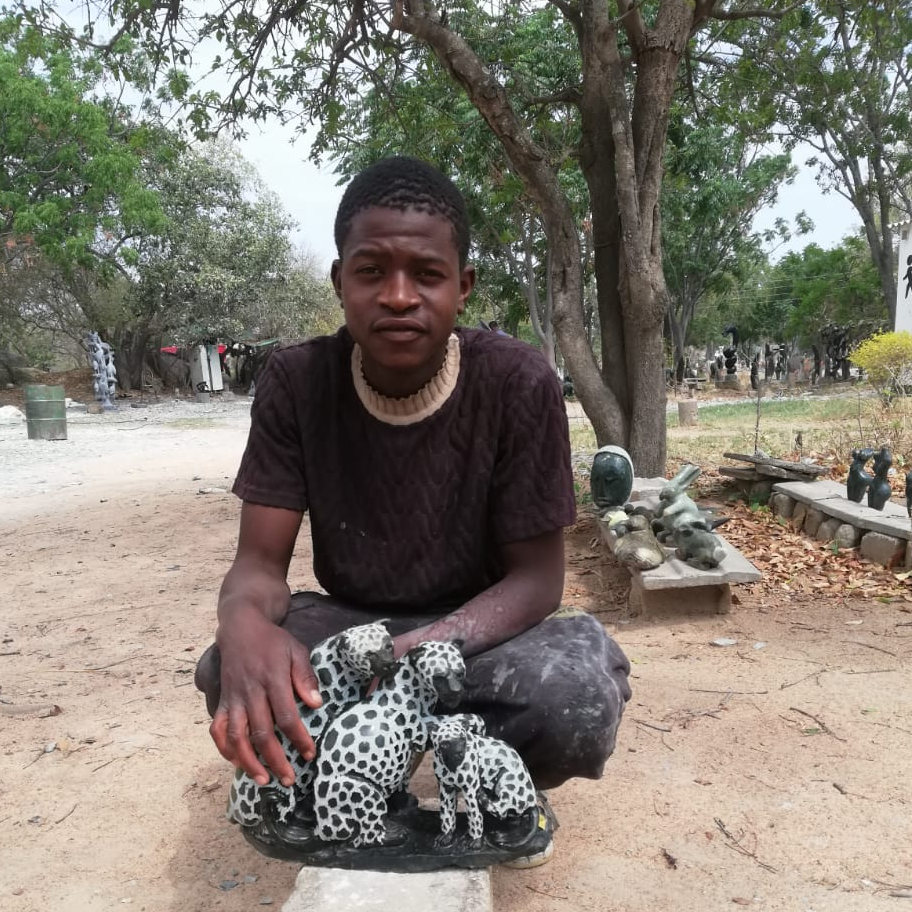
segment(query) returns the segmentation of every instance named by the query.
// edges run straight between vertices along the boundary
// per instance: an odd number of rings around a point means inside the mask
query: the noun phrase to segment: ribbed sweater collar
[[[375,418],[388,424],[400,426],[413,424],[423,420],[438,411],[449,398],[455,389],[460,370],[461,352],[458,336],[454,332],[448,339],[445,359],[439,371],[419,390],[410,396],[402,398],[392,398],[381,395],[368,384],[363,372],[361,347],[355,342],[352,350],[351,361],[352,378],[357,395],[367,411]]]

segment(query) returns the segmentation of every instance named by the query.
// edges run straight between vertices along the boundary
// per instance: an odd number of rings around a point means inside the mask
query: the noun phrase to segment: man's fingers
[[[221,706],[216,710],[209,728],[209,732],[221,755],[235,766],[241,768],[259,784],[264,786],[269,780],[269,774],[260,761],[247,738],[247,727],[246,720],[242,722],[234,720],[226,707]]]
[[[306,663],[293,660],[291,670],[291,677],[295,691],[306,706],[312,709],[316,709],[322,706],[323,701],[319,688],[319,683],[308,658]]]

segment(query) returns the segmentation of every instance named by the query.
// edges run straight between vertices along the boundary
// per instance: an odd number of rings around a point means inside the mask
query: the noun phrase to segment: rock
[[[806,504],[799,502],[795,504],[793,513],[791,518],[794,531],[800,531],[803,527],[808,508]]]
[[[906,541],[881,533],[872,531],[865,534],[860,543],[860,553],[862,557],[885,566],[892,566],[901,555],[905,557]]]
[[[0,406],[0,425],[18,425],[26,420],[24,413],[14,406]]]
[[[833,540],[839,549],[852,549],[858,547],[861,539],[861,531],[849,523],[841,523],[833,536]]]
[[[813,507],[808,507],[803,526],[803,530],[805,534],[812,537],[815,536],[819,527],[826,517],[823,512]]]
[[[818,527],[815,536],[818,541],[828,542],[834,540],[837,531],[843,523],[838,518],[830,517],[823,520]]]
[[[795,503],[788,495],[781,493],[775,493],[770,499],[769,505],[772,512],[776,515],[784,519],[788,519],[792,517],[795,507]]]

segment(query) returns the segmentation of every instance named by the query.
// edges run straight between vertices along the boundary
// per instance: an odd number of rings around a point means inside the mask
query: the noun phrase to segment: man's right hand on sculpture
[[[300,717],[295,694],[311,709],[323,704],[307,648],[278,626],[288,612],[290,595],[286,577],[302,515],[298,512],[244,503],[236,558],[223,583],[219,598],[217,642],[221,656],[221,695],[209,732],[221,754],[250,775],[260,786],[269,783],[269,769],[285,787],[294,784],[294,772],[274,732],[277,725],[306,760],[315,757],[315,745]]]

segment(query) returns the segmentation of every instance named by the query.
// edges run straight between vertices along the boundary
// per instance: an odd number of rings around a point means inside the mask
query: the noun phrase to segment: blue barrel
[[[63,386],[28,385],[24,387],[25,399],[25,408],[28,438],[35,440],[67,440],[66,415],[66,406]]]

